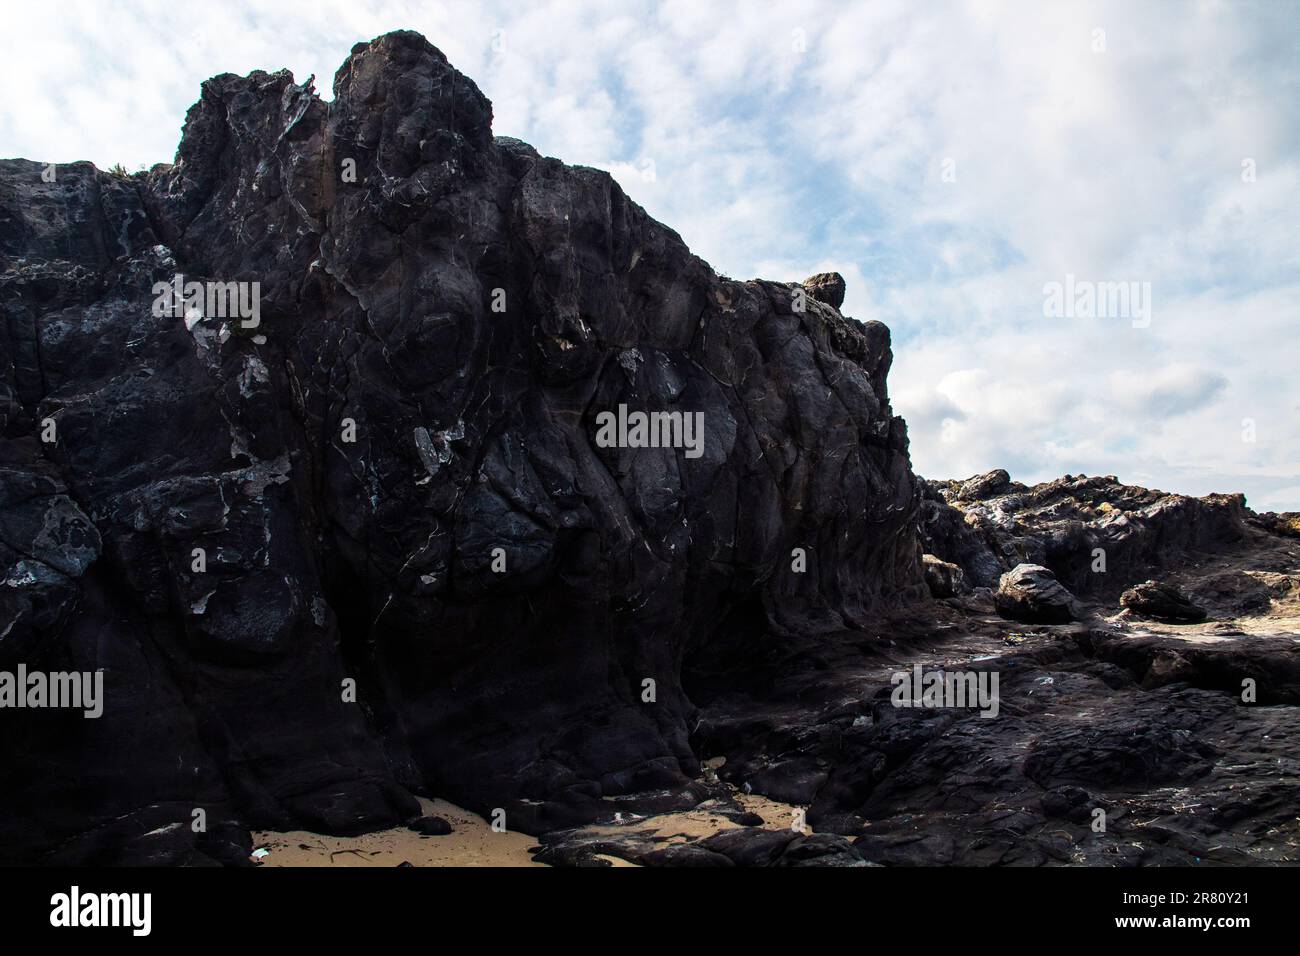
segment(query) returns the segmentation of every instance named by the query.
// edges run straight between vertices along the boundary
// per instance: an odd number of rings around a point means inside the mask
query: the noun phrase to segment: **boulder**
[[[863,867],[871,865],[853,840],[840,834],[819,833],[796,837],[791,841],[773,865],[779,867]]]
[[[842,306],[846,292],[846,283],[842,276],[836,272],[816,274],[804,280],[802,284],[810,296],[838,311]]]
[[[417,819],[408,824],[408,829],[425,836],[442,836],[451,834],[453,829],[449,822],[442,817],[434,816],[426,816]]]
[[[1173,586],[1148,580],[1127,590],[1120,597],[1121,606],[1138,615],[1172,623],[1196,623],[1204,621],[1207,616],[1205,610],[1197,606],[1184,594]]]
[[[1021,564],[1001,576],[995,602],[998,613],[1007,618],[1028,623],[1053,624],[1070,622],[1078,617],[1079,609],[1074,596],[1058,582],[1051,571],[1039,565]]]
[[[957,499],[961,501],[983,500],[1003,492],[1008,489],[1011,482],[1009,473],[1004,469],[997,469],[975,476],[963,482],[957,492]]]
[[[966,590],[963,571],[958,565],[942,560],[931,554],[924,554],[922,557],[925,580],[932,596],[936,598],[947,598],[956,596]]]
[[[733,867],[738,864],[727,856],[706,848],[699,844],[686,843],[669,846],[649,852],[640,857],[639,861],[643,866],[656,867]]]
[[[799,834],[793,830],[768,830],[750,827],[739,829],[727,830],[701,841],[700,846],[708,850],[728,857],[738,866],[769,866],[780,856],[785,849]]]

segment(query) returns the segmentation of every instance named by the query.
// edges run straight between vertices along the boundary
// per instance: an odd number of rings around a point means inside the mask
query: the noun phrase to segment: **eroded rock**
[[[1039,565],[1020,564],[1001,577],[995,599],[998,612],[1006,617],[1023,622],[1048,624],[1067,623],[1078,616],[1078,605],[1075,599],[1056,579],[1050,570]]]
[[[965,591],[964,575],[960,567],[955,564],[941,560],[930,554],[923,554],[922,559],[926,583],[932,595],[937,598],[946,598],[955,596]]]
[[[846,283],[842,276],[836,272],[816,274],[806,279],[802,284],[812,297],[838,311],[842,306],[846,291]]]

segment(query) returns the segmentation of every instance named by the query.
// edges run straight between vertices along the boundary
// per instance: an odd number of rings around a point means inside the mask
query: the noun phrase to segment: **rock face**
[[[1075,599],[1056,579],[1050,570],[1034,564],[1020,564],[1002,576],[995,597],[995,604],[999,613],[1008,618],[1029,623],[1066,623],[1076,618],[1078,613]]]
[[[922,502],[919,514],[919,535],[924,552],[960,567],[968,584],[977,587],[996,589],[1001,574],[1008,568],[993,551],[983,535],[967,523],[963,512],[946,501],[935,482],[923,482]]]
[[[435,792],[479,810],[506,809],[510,828],[537,832],[602,813],[603,797],[682,785],[699,771],[689,732],[697,712],[682,683],[794,638],[862,632],[883,608],[924,591],[914,525],[921,494],[909,468],[905,424],[891,412],[885,382],[891,359],[887,328],[842,318],[843,282],[815,276],[802,312],[790,284],[722,279],[597,170],[570,167],[491,131],[491,103],[423,37],[402,31],[357,46],[336,76],[331,105],[284,72],[212,78],[189,113],[175,163],[128,179],[79,165],[0,161],[0,501],[0,669],[104,670],[105,716],[95,721],[51,710],[0,713],[0,858],[76,862],[238,862],[248,855],[247,827],[345,832],[395,824],[418,814],[412,791]],[[703,416],[699,447],[605,446],[599,416],[620,411]],[[256,316],[217,299],[168,315],[167,285],[198,282],[257,296]],[[815,843],[783,860],[841,852]],[[203,834],[189,826],[196,809],[207,815]]]

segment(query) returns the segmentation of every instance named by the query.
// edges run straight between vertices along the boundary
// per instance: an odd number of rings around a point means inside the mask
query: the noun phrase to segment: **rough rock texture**
[[[846,282],[838,272],[816,274],[804,280],[803,285],[811,297],[830,306],[838,311],[842,306],[846,292]]]
[[[1009,569],[998,555],[994,553],[984,536],[967,522],[963,511],[945,501],[938,482],[923,482],[921,507],[919,513],[919,535],[924,552],[955,564],[962,569],[966,582],[975,587],[996,588],[1001,574]]]
[[[1109,600],[1156,571],[1175,570],[1202,561],[1209,555],[1257,543],[1262,537],[1250,526],[1259,521],[1246,507],[1242,495],[1213,495],[1197,498],[1123,485],[1113,477],[1068,476],[1030,488],[1012,480],[1000,469],[962,481],[929,481],[921,514],[921,539],[926,552],[960,565],[971,583],[994,588],[997,576],[1023,562],[1046,566],[1072,594]]]
[[[956,564],[939,559],[929,553],[922,556],[925,580],[931,594],[937,598],[953,597],[963,592],[966,588],[962,569]]]
[[[1001,576],[995,598],[995,607],[1005,617],[1029,623],[1066,623],[1078,617],[1076,600],[1056,579],[1050,570],[1034,564],[1020,564]]]
[[[1189,598],[1175,587],[1153,581],[1146,581],[1123,592],[1120,597],[1120,606],[1137,614],[1172,623],[1196,623],[1206,620],[1205,610],[1193,604]]]
[[[1283,536],[1300,538],[1300,513],[1290,512],[1279,513],[1268,512],[1255,515],[1253,523],[1265,530]]]
[[[536,832],[603,813],[608,796],[682,786],[699,773],[689,734],[698,714],[682,678],[724,672],[731,659],[812,635],[862,634],[885,606],[925,593],[913,524],[919,503],[903,424],[888,405],[889,330],[840,317],[843,286],[816,280],[805,311],[792,310],[793,285],[721,278],[597,170],[570,167],[491,131],[491,103],[420,35],[396,32],[356,47],[336,76],[330,105],[285,72],[213,77],[188,115],[175,163],[127,179],[72,163],[44,182],[44,163],[0,160],[0,574],[0,668],[103,669],[108,704],[100,721],[48,710],[0,714],[0,857],[17,860],[235,862],[247,856],[247,827],[345,831],[392,825],[418,813],[411,791],[435,792],[482,811],[506,808],[511,828]],[[597,447],[596,415],[624,404],[634,410],[704,413],[703,455],[676,448]],[[153,286],[179,274],[187,281],[260,282],[260,321],[155,315]],[[207,832],[191,832],[192,809],[207,811]]]

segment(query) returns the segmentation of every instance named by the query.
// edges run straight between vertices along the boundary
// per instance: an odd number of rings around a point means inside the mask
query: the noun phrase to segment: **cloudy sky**
[[[0,49],[0,155],[59,162],[85,159],[134,168],[172,159],[186,110],[210,74],[287,67],[329,96],[332,78],[353,43],[399,27],[420,30],[493,99],[496,132],[526,139],[548,155],[613,171],[628,193],[726,275],[793,280],[834,268],[849,281],[845,313],[887,322],[894,335],[893,400],[909,423],[915,467],[930,477],[962,477],[1000,465],[1027,483],[1070,473],[1115,474],[1125,481],[1181,492],[1244,491],[1257,510],[1300,509],[1300,108],[1300,2],[892,2],[888,0],[752,2],[365,2],[45,2],[5,4]],[[1102,316],[1047,314],[1045,289],[1069,276],[1077,290],[1105,282],[1135,283],[1140,299]]]

